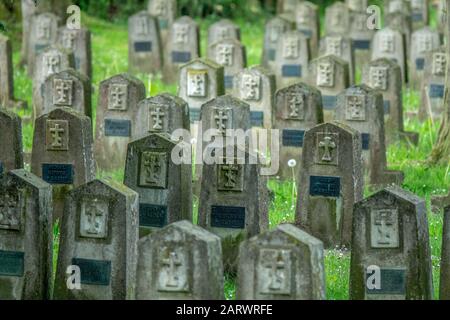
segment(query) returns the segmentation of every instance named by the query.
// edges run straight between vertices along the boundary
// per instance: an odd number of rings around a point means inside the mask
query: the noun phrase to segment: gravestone
[[[296,6],[300,1],[301,0],[281,0],[277,1],[277,13],[290,13],[295,12]]]
[[[386,146],[400,139],[404,139],[416,145],[418,144],[419,136],[417,132],[406,132],[404,128],[403,113],[403,102],[401,70],[398,64],[386,58],[382,58],[372,61],[365,65],[362,71],[362,82],[366,84],[371,88],[380,91],[383,95],[385,135]]]
[[[352,47],[352,42],[350,38],[336,34],[332,34],[322,38],[320,44],[319,57],[325,55],[333,55],[338,57],[348,63],[349,69],[349,77],[350,85],[355,84],[355,64],[353,52]]]
[[[233,87],[234,83],[234,77],[241,71],[246,67],[247,63],[246,48],[238,40],[232,39],[224,39],[213,44],[209,46],[208,51],[208,57],[213,60],[220,65],[224,67],[224,86],[226,91],[231,91]]]
[[[165,57],[166,57],[164,65],[164,80],[169,83],[175,83],[179,78],[179,70],[180,66],[200,56],[200,37],[199,28],[196,22],[191,18],[187,16],[183,16],[174,21],[169,31],[166,44],[165,45]]]
[[[242,70],[235,78],[233,95],[250,105],[250,118],[251,126],[256,127],[261,127],[267,129],[272,129],[272,124],[273,100],[276,88],[276,83],[275,76],[265,68],[258,66]]]
[[[412,0],[410,1],[411,11],[411,18],[412,26],[413,30],[416,30],[428,25],[429,23],[429,1],[427,0]]]
[[[137,273],[137,300],[218,300],[222,300],[224,296],[224,288],[221,241],[219,237],[187,221],[180,221],[172,224],[143,238],[139,242],[139,251]]]
[[[23,168],[23,157],[22,134],[22,126],[20,117],[14,113],[0,107],[0,130],[1,134],[0,153],[0,174],[1,174],[10,170]]]
[[[438,121],[440,120],[444,111],[444,102],[447,65],[447,55],[445,47],[441,47],[426,54],[423,81],[421,87],[421,103],[419,109],[419,118],[423,121],[431,118]]]
[[[353,11],[357,11],[360,12],[365,11],[368,6],[368,1],[366,0],[345,0],[345,2],[349,9]]]
[[[231,152],[215,149],[214,161],[210,164],[204,164],[198,213],[199,215],[198,222],[200,226],[217,235],[222,239],[222,244],[224,267],[228,272],[236,273],[239,243],[244,239],[252,237],[268,229],[268,208],[269,204],[267,184],[267,177],[260,176],[260,165],[253,156],[238,147]]]
[[[170,136],[175,130],[182,129],[189,131],[190,126],[189,113],[189,106],[184,100],[178,97],[167,93],[163,93],[153,97],[144,99],[139,102],[137,108],[136,119],[134,123],[135,127],[135,133],[134,138],[141,138],[153,133],[166,133]]]
[[[166,134],[151,133],[145,137],[131,142],[128,146],[127,159],[125,167],[125,173],[124,184],[139,194],[139,220],[140,238],[175,221],[184,220],[192,221],[192,164],[179,164],[173,161],[172,155],[177,149],[177,142],[170,140],[170,136]]]
[[[323,241],[325,248],[334,248],[338,246],[350,247],[353,212],[353,204],[363,198],[363,171],[361,155],[361,137],[357,131],[339,122],[332,122],[318,125],[306,131],[304,139],[304,148],[299,177],[299,191],[296,212],[296,224],[313,236]]]
[[[146,73],[155,74],[162,71],[163,63],[163,47],[157,20],[157,18],[153,17],[145,11],[140,11],[128,19],[128,63],[129,72],[136,73]]]
[[[158,23],[159,31],[160,29],[162,43],[166,43],[168,32],[173,22],[176,18],[177,14],[177,0],[150,0],[148,7],[148,11],[150,15],[156,18]]]
[[[420,90],[421,84],[423,78],[425,62],[425,55],[429,52],[435,49],[438,49],[440,45],[440,41],[438,32],[433,30],[429,26],[416,30],[412,35],[411,46],[410,51],[411,53],[409,67],[409,86],[415,90]]]
[[[47,77],[42,87],[43,97],[43,106],[42,110],[36,110],[36,118],[57,108],[65,107],[69,107],[80,113],[92,118],[91,99],[91,82],[88,77],[72,69],[67,69]]]
[[[14,96],[14,83],[12,53],[12,49],[11,42],[8,37],[4,36],[0,33],[0,105],[4,108],[14,108],[23,109],[27,107],[26,101],[16,100]]]
[[[360,85],[348,88],[339,95],[337,101],[337,106],[335,114],[335,120],[339,121],[349,126],[358,131],[361,135],[361,141],[365,172],[371,185],[396,184],[400,185],[403,180],[403,172],[397,171],[387,170],[384,117],[384,109],[383,96],[381,92],[372,89],[365,85]]]
[[[305,79],[307,79],[307,69],[310,57],[309,41],[307,39],[304,34],[298,31],[290,31],[285,33],[282,37],[279,37],[277,45],[277,51],[274,70],[271,70],[276,74],[277,88],[281,88]]]
[[[441,267],[440,272],[440,300],[450,300],[450,206],[445,208],[444,219],[444,223],[442,241],[442,253],[440,267]]]
[[[289,224],[283,224],[278,226],[273,230],[256,236],[243,242],[239,249],[238,275],[236,297],[240,300],[326,300],[324,257],[323,243],[299,228]]]
[[[319,44],[320,36],[320,26],[319,22],[320,16],[319,11],[319,7],[313,3],[308,1],[302,1],[297,4],[295,12],[296,16],[296,26],[297,30],[304,34],[307,39],[308,39],[310,48],[310,53],[312,57],[316,57],[318,53]]]
[[[53,219],[62,219],[64,211],[63,205],[65,196],[73,187],[77,187],[94,179],[95,177],[95,169],[93,153],[93,144],[91,120],[90,118],[77,112],[71,108],[63,107],[54,110],[37,118],[35,122],[33,145],[31,159],[31,172],[41,178],[48,183],[53,184]]]
[[[438,3],[436,18],[437,22],[436,23],[438,32],[439,32],[441,39],[441,43],[445,42],[443,41],[445,36],[445,34],[447,25],[446,21],[447,17],[447,1],[445,0],[440,0]]]
[[[354,11],[350,11],[350,23],[349,36],[352,41],[352,49],[354,54],[355,62],[355,69],[361,69],[366,62],[371,60],[371,55],[372,41],[375,31],[367,27],[367,23],[369,15],[366,11],[367,5],[362,10]]]
[[[385,17],[385,28],[390,28],[396,30],[402,34],[406,57],[409,59],[411,56],[410,47],[411,49],[411,36],[412,32],[410,15],[398,11],[393,13],[387,14]]]
[[[46,12],[31,16],[31,21],[28,33],[24,33],[24,36],[28,38],[27,64],[27,71],[29,76],[32,77],[36,69],[37,60],[43,51],[56,43],[58,30],[59,18],[55,15],[49,12]]]
[[[350,25],[350,14],[349,7],[345,3],[341,2],[335,2],[325,8],[325,19],[324,23],[325,29],[325,35],[328,36],[333,35],[337,35],[344,36],[348,34]]]
[[[1,175],[0,176],[0,300],[43,300],[50,299],[50,291],[52,275],[53,234],[52,229],[52,212],[51,208],[52,198],[51,186],[32,174],[20,168]]]
[[[233,21],[226,19],[222,19],[210,25],[208,29],[208,47],[216,43],[216,42],[220,42],[224,40],[233,39],[239,41],[241,40],[240,29]]]
[[[274,70],[274,63],[276,59],[277,49],[277,43],[279,38],[286,32],[292,30],[294,26],[291,22],[280,16],[276,16],[267,21],[265,25],[264,41],[262,57],[261,61],[261,65],[271,70]]]
[[[101,82],[99,86],[99,96],[96,111],[96,128],[95,151],[95,157],[98,167],[103,170],[109,171],[123,168],[125,164],[127,145],[136,135],[136,131],[138,104],[141,100],[145,98],[145,85],[138,79],[128,74],[119,74]]]
[[[61,300],[129,300],[135,298],[138,239],[138,194],[121,184],[110,180],[94,180],[71,191],[67,196],[65,204],[65,212],[61,226],[61,233],[54,292],[54,299]],[[78,273],[81,289],[69,288],[68,284],[74,284],[70,278],[74,273]]]
[[[394,185],[381,191],[355,204],[354,211],[352,247],[350,278],[350,299],[359,300],[429,300],[433,299],[432,267],[426,206],[425,201],[413,194]]]
[[[89,30],[85,28],[75,29],[70,29],[66,27],[60,27],[58,34],[58,45],[64,48],[73,52],[75,63],[75,69],[82,74],[92,80],[92,62],[91,39],[91,34]]]
[[[333,55],[326,55],[315,59],[310,62],[308,69],[309,84],[318,88],[321,92],[324,117],[325,122],[329,121],[333,119],[336,106],[337,95],[349,86],[349,67],[347,62]]]
[[[41,110],[43,110],[44,98],[44,87],[45,81],[49,76],[74,67],[74,58],[72,53],[63,49],[56,47],[51,47],[44,50],[38,57],[36,61],[33,83],[33,118],[35,119],[42,114]]]
[[[280,167],[278,174],[282,179],[291,179],[295,180],[299,172],[305,131],[323,122],[323,116],[322,99],[320,91],[313,87],[303,83],[297,83],[287,87],[280,89],[276,92],[274,110],[273,129],[280,130],[280,149],[279,153]],[[294,167],[288,164],[294,162]]]
[[[371,56],[371,60],[377,60],[375,59],[385,58],[391,60],[395,62],[400,66],[402,74],[402,79],[405,84],[407,81],[407,76],[406,53],[402,34],[398,31],[387,27],[377,31],[374,36],[373,43],[373,47]]]

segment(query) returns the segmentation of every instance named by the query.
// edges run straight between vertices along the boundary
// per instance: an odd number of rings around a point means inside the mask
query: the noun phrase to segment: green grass
[[[403,143],[391,145],[388,150],[388,161],[390,168],[402,170],[405,174],[405,179],[403,187],[426,199],[428,206],[431,195],[447,193],[450,182],[450,166],[430,167],[426,166],[425,162],[436,139],[438,123],[421,123],[417,119],[405,117],[405,128],[409,131],[415,131],[420,133],[420,142],[417,147]],[[82,22],[92,31],[93,51],[93,85],[94,91],[92,101],[94,112],[96,108],[99,82],[119,73],[127,72],[127,26],[123,24],[114,24],[83,15]],[[350,256],[348,252],[335,250],[327,251],[325,261],[328,299],[348,299],[348,285]],[[296,192],[293,181],[283,183],[276,181],[269,181],[269,187],[273,193],[273,200],[270,207],[270,227],[272,228],[280,223],[294,222]],[[235,21],[240,25],[242,33],[242,41],[247,46],[248,66],[259,64],[262,45],[264,20],[260,19],[255,24],[242,19]],[[430,237],[432,250],[434,284],[437,297],[442,232],[442,214],[429,214]],[[15,68],[15,93],[17,98],[27,100],[31,106],[32,88],[32,81],[27,77],[25,69]],[[176,94],[177,90],[177,85],[165,85],[161,80],[161,75],[150,77],[143,75],[137,75],[147,86],[147,95],[153,95],[164,92]],[[420,93],[404,90],[404,106],[406,112],[413,112],[418,110],[420,99]],[[33,128],[31,124],[24,124],[23,129],[25,151],[29,152],[32,145]],[[235,280],[226,275],[225,288],[225,294],[228,299],[233,299],[235,295]],[[206,52],[206,31],[212,20],[199,21],[201,28],[202,39],[201,46],[203,56]],[[119,182],[123,180],[123,170],[118,170],[114,172],[98,172],[98,177],[111,177]],[[14,63],[18,63],[20,59],[19,48],[20,44],[16,34],[14,34]],[[194,199],[194,212],[197,217],[198,199]],[[31,112],[28,110],[19,112],[21,116],[29,116]],[[57,240],[54,251],[57,252]]]

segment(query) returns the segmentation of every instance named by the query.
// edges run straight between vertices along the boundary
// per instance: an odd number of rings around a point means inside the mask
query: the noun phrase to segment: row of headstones
[[[104,180],[95,180],[83,185],[69,193],[61,226],[58,260],[54,287],[52,281],[53,242],[51,202],[52,198],[52,187],[36,176],[21,169],[0,175],[0,298],[5,299],[162,299],[223,299],[223,270],[221,241],[219,237],[187,221],[176,222],[143,237],[138,236],[138,194],[122,185]],[[353,224],[352,250],[350,276],[350,299],[433,299],[431,258],[425,202],[410,192],[395,187],[383,190],[355,204]],[[323,242],[293,225],[281,225],[273,229],[241,242],[237,262],[238,268],[237,297],[241,299],[325,299],[325,277]],[[445,214],[441,271],[441,299],[450,299],[450,206]]]

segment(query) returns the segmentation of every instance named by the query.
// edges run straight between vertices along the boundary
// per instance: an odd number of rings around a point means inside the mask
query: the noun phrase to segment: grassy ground
[[[416,147],[411,145],[399,144],[390,146],[388,152],[388,161],[391,168],[403,170],[406,177],[403,187],[426,199],[429,206],[430,195],[447,193],[450,182],[450,165],[446,167],[427,167],[424,162],[430,152],[436,137],[438,124],[422,123],[413,118],[405,118],[405,124],[407,131],[416,131],[420,133],[420,144]],[[97,102],[98,84],[103,80],[111,76],[127,71],[127,27],[123,24],[116,25],[89,17],[83,16],[82,23],[90,28],[92,33],[93,49],[93,66],[94,70],[93,85],[95,89],[93,96],[94,111]],[[327,299],[347,299],[350,257],[349,252],[338,250],[327,251],[326,257]],[[280,183],[276,181],[270,181],[269,186],[274,192],[275,198],[270,208],[270,224],[272,228],[282,222],[293,222],[296,194],[292,182]],[[247,48],[249,66],[259,64],[262,45],[264,21],[250,23],[243,20],[238,20],[242,33],[242,39]],[[442,214],[433,214],[429,212],[429,219],[433,264],[433,272],[436,296],[437,298],[442,226]],[[32,84],[24,69],[15,68],[15,84],[16,96],[21,99],[26,99],[31,106]],[[153,95],[164,92],[176,94],[177,90],[176,85],[164,85],[158,77],[138,76],[147,85],[147,95]],[[419,99],[418,92],[404,91],[405,111],[414,111],[418,109]],[[27,151],[31,150],[33,129],[31,125],[25,125],[23,129],[24,137],[24,146]],[[206,53],[206,29],[213,21],[197,21],[201,24],[202,42],[202,54]],[[227,277],[225,289],[227,298],[234,299],[234,280]],[[115,172],[98,172],[99,177],[111,176],[118,181],[122,181],[123,171]],[[15,39],[14,46],[14,61],[17,65],[19,58],[19,42]],[[194,211],[198,207],[195,200]],[[23,114],[29,114],[28,110]]]

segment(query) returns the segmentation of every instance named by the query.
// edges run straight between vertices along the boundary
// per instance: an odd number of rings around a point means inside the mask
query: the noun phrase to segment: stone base
[[[431,199],[431,211],[434,213],[438,213],[442,210],[447,206],[450,205],[450,193],[446,196],[443,195],[439,196],[433,196]]]
[[[400,132],[399,135],[400,141],[404,142],[411,143],[416,146],[418,145],[419,141],[419,133],[415,132],[409,132],[403,131],[405,132]]]

